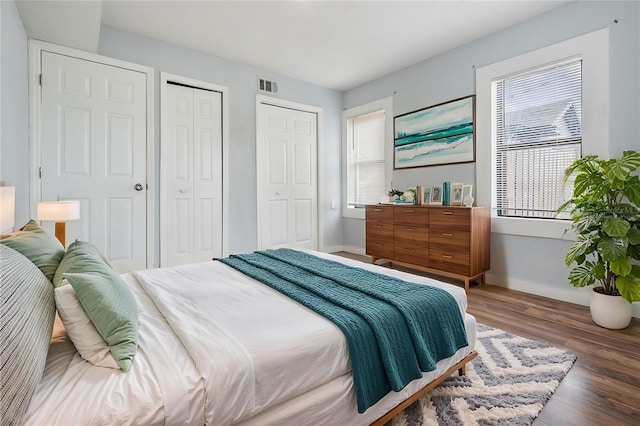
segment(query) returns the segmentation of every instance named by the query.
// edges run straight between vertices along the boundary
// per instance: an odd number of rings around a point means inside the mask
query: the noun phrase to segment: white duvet
[[[197,424],[225,425],[237,423],[258,424],[365,424],[377,418],[467,354],[475,343],[475,321],[469,315],[465,317],[470,345],[438,364],[438,370],[411,384],[400,394],[393,393],[362,415],[358,415],[353,393],[346,342],[341,332],[330,322],[287,297],[219,262],[206,262],[196,264],[134,272],[123,276],[132,288],[140,306],[140,348],[129,374],[92,366],[77,355],[69,341],[52,344],[45,374],[27,413],[27,423],[34,424]],[[436,281],[329,255],[313,252],[319,256],[398,277],[444,288],[454,296],[464,316],[466,309],[466,296],[463,289]]]

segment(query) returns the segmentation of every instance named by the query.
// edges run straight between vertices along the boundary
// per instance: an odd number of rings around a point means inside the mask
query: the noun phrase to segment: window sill
[[[566,220],[544,219],[499,217],[493,216],[491,223],[491,232],[496,233],[543,238],[566,240],[570,241],[575,240],[575,236],[573,232],[564,232],[572,222]]]

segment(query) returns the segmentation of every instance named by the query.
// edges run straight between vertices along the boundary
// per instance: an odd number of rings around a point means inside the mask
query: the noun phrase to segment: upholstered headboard
[[[0,422],[2,426],[20,424],[38,383],[41,379],[45,364],[54,321],[55,311],[54,291],[51,283],[39,269],[28,259],[18,252],[0,243],[0,410]]]

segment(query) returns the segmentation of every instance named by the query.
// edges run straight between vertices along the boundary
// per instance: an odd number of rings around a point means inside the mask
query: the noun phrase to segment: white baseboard
[[[344,251],[344,246],[340,245],[335,245],[337,246],[327,246],[323,247],[321,251],[327,253],[332,253],[337,252]]]
[[[566,285],[548,285],[516,279],[511,279],[488,273],[486,275],[486,283],[545,297],[553,299],[585,306],[589,306],[591,287],[579,288],[573,287],[567,283]],[[632,315],[637,318],[640,318],[640,304],[635,302],[632,306]]]
[[[366,249],[362,247],[352,246],[343,246],[343,251],[360,255],[366,255]]]

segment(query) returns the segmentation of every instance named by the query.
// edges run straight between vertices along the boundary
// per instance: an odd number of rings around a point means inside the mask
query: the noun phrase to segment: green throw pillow
[[[30,220],[25,226],[18,231],[4,236],[0,241],[3,244],[19,252],[26,257],[39,268],[49,281],[53,281],[57,269],[65,253],[63,246],[56,237],[48,233],[43,229],[34,221]]]
[[[105,264],[112,268],[110,264],[98,249],[92,243],[77,240],[69,245],[56,271],[52,282],[55,288],[61,287],[65,273],[81,273],[92,270]]]
[[[116,361],[122,370],[126,372],[130,369],[138,347],[138,314],[137,305],[134,297],[127,285],[92,244],[81,241],[77,241],[70,245],[61,264],[66,270],[60,271],[74,289],[83,308],[110,349]]]

